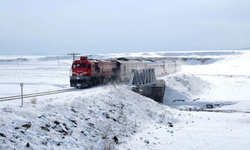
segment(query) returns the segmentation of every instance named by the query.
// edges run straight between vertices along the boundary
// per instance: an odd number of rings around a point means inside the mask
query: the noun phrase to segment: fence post
[[[22,103],[21,107],[23,107],[23,83],[20,83],[21,91],[21,105]]]

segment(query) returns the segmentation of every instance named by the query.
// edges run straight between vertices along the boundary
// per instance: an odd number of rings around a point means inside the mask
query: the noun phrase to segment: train
[[[142,60],[136,59],[138,60],[132,60],[125,58],[118,58],[114,60],[103,60],[89,59],[85,56],[81,56],[79,60],[75,60],[72,64],[71,68],[70,83],[70,87],[80,88],[84,88],[89,87],[100,84],[110,82],[121,82],[128,83],[129,81],[132,69],[139,68],[155,68],[155,70],[156,76],[170,74],[170,73],[174,73],[181,70],[181,62],[177,61],[162,61],[146,60]]]

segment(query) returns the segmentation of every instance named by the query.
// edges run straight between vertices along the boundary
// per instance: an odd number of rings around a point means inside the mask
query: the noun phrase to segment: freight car
[[[156,75],[159,75],[173,73],[180,70],[181,68],[181,64],[180,62],[172,61],[156,61],[146,60],[142,61],[138,60],[131,60],[123,58],[122,58],[115,60],[103,61],[105,60],[88,60],[87,57],[81,57],[80,60],[77,60],[73,62],[71,69],[72,73],[70,77],[70,86],[73,87],[79,88],[90,87],[94,85],[102,84],[102,83],[111,81],[112,82],[123,82],[127,83],[129,80],[132,69],[137,68],[153,67],[156,71]]]

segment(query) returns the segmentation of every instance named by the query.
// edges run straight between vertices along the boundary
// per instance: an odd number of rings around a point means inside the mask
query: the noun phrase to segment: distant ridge
[[[250,47],[245,47],[247,48],[242,48],[238,50],[250,50]]]

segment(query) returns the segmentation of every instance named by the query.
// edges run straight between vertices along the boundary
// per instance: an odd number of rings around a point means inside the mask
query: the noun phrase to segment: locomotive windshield
[[[81,68],[79,67],[86,68],[87,66],[87,64],[85,63],[81,64],[77,64],[77,68]]]
[[[78,64],[74,64],[72,65],[72,69],[79,68],[87,68],[87,63],[81,63],[83,64],[79,63]]]
[[[84,68],[86,68],[87,67],[87,63],[83,63],[82,66]]]

